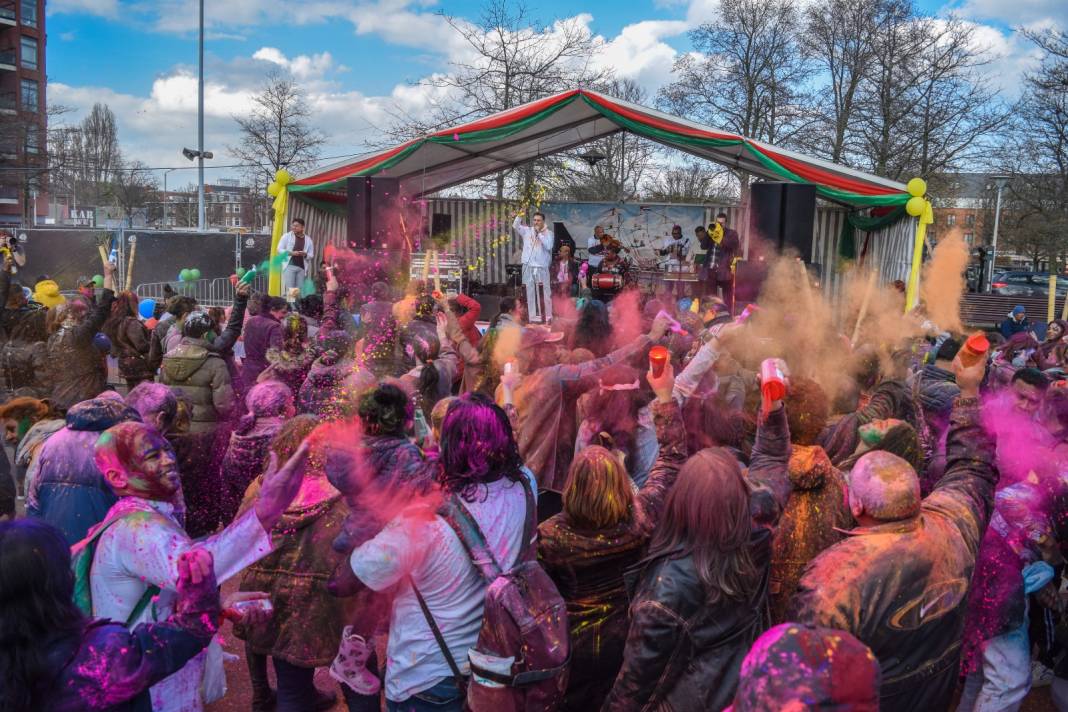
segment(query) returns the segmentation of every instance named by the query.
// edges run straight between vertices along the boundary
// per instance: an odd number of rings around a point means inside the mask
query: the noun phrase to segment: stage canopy
[[[400,179],[402,191],[411,196],[426,195],[624,131],[632,133],[728,167],[742,170],[769,180],[815,184],[820,198],[855,207],[904,205],[910,197],[903,184],[696,123],[586,89],[568,91],[416,139],[327,168],[289,183],[287,191],[315,199],[344,193],[346,178],[377,175]]]

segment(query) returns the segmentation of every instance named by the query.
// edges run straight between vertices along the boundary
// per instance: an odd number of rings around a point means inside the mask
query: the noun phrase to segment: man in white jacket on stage
[[[549,285],[549,267],[551,262],[554,239],[553,232],[546,227],[544,214],[536,211],[533,215],[533,226],[524,226],[522,215],[517,215],[513,224],[513,228],[523,241],[522,258],[522,278],[527,292],[527,306],[530,322],[549,323],[552,318],[551,292]]]

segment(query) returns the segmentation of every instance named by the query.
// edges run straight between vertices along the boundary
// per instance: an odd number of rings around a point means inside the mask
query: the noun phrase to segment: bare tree
[[[692,160],[682,165],[665,168],[650,182],[645,191],[645,197],[651,201],[681,203],[721,203],[732,202],[736,197],[728,195],[726,176],[727,171],[705,161]]]
[[[958,19],[918,18],[910,0],[889,0],[873,22],[875,53],[869,80],[861,84],[857,109],[858,153],[854,162],[878,174],[895,179],[953,171],[990,147],[986,142],[1006,123],[1009,113],[988,83],[984,69],[990,58],[975,48],[974,27]]]
[[[406,139],[461,122],[509,109],[576,86],[593,86],[602,83],[609,76],[606,70],[594,68],[592,60],[602,47],[578,19],[560,20],[547,27],[540,27],[522,3],[509,0],[487,0],[476,22],[444,15],[444,19],[468,48],[467,58],[452,62],[448,71],[425,80],[427,86],[444,91],[446,99],[421,116],[398,114],[391,132],[394,139]],[[507,183],[519,198],[529,198],[535,183],[544,183],[561,168],[557,162],[533,162],[517,170],[498,173],[493,180],[497,197],[504,198]]]
[[[159,205],[158,185],[151,169],[140,161],[135,161],[127,165],[113,170],[113,177],[109,187],[109,198],[120,208],[128,226],[132,226],[134,215],[144,211],[146,222],[151,220],[150,210]]]
[[[636,135],[622,132],[613,136],[591,142],[565,155],[565,171],[562,183],[558,190],[560,197],[573,200],[599,200],[608,199],[620,201],[630,200],[638,197],[657,149],[656,144]],[[598,87],[602,91],[616,98],[638,104],[646,103],[646,93],[637,82],[630,79],[613,79]],[[590,162],[590,155],[601,155],[601,159]]]
[[[1068,251],[1065,236],[1068,232],[1068,33],[1048,31],[1027,34],[1044,52],[1043,62],[1038,70],[1027,75],[1023,95],[1015,111],[1017,123],[1008,149],[1003,154],[1013,159],[1005,167],[1014,175],[1008,187],[1005,214],[1012,228],[1009,245],[1037,260],[1045,256],[1051,263],[1062,262]]]
[[[658,103],[668,110],[744,136],[787,146],[800,144],[814,121],[807,84],[812,72],[812,64],[799,44],[799,15],[794,0],[721,0],[718,19],[692,31],[689,36],[697,52],[683,53],[674,65],[676,80],[661,90]],[[744,171],[733,171],[739,183],[741,203],[748,204],[750,175]]]
[[[851,135],[850,126],[856,113],[859,90],[869,75],[875,55],[875,37],[871,30],[872,19],[883,13],[886,0],[831,0],[827,2],[809,5],[805,13],[805,29],[808,40],[805,47],[826,78],[826,83],[818,93],[818,103],[821,108],[819,130],[815,135],[821,138],[812,142],[812,149],[835,162],[842,161]]]
[[[703,25],[689,34],[697,52],[681,54],[674,67],[677,79],[661,91],[658,102],[668,110],[752,138],[788,145],[812,122],[805,85],[813,70],[799,43],[797,10],[793,0],[722,0],[717,20]]]
[[[85,205],[100,205],[107,201],[115,171],[123,162],[117,132],[117,124],[114,114],[107,105],[97,103],[80,123],[74,126],[58,126],[50,131],[49,142],[50,161],[52,166],[51,176],[54,190],[69,195],[78,203]]]
[[[313,166],[326,139],[308,123],[312,113],[305,100],[305,96],[293,78],[272,72],[267,78],[262,90],[253,100],[253,106],[246,116],[233,116],[241,131],[241,143],[228,149],[244,163],[259,166],[250,172],[254,182],[264,185],[272,181],[277,170],[284,167],[293,172],[299,172]]]

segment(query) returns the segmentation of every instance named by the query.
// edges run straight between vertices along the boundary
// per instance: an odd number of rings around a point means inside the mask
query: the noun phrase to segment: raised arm
[[[556,376],[560,383],[566,386],[579,383],[580,387],[604,370],[618,363],[626,362],[664,336],[668,323],[664,318],[660,317],[655,319],[648,335],[643,335],[626,345],[601,358],[575,365],[560,365],[552,367]]]
[[[660,377],[655,376],[650,369],[646,376],[649,383],[657,395],[657,399],[651,406],[659,448],[657,459],[637,496],[639,506],[643,514],[641,525],[646,533],[651,534],[660,521],[666,496],[673,486],[680,469],[687,459],[686,433],[679,404],[672,396],[675,384],[672,366],[668,363]]]
[[[236,289],[229,319],[222,333],[212,342],[212,350],[218,353],[222,353],[231,350],[240,336],[243,326],[248,299],[252,287],[246,283],[241,283]]]
[[[750,498],[750,508],[755,524],[772,528],[776,525],[792,489],[788,474],[788,464],[791,450],[790,437],[785,408],[782,401],[774,401],[771,406],[771,410],[760,418],[748,473],[748,479],[755,488]]]
[[[466,309],[466,313],[461,316],[456,317],[459,324],[462,329],[467,329],[474,326],[478,319],[481,313],[481,304],[475,299],[462,293],[458,293],[456,297],[458,304]]]
[[[993,436],[981,423],[978,393],[978,388],[984,374],[985,363],[981,362],[966,368],[957,357],[953,365],[961,395],[954,403],[946,441],[946,470],[931,494],[924,501],[924,505],[937,507],[952,515],[974,554],[991,515],[999,476],[995,463],[996,442]]]

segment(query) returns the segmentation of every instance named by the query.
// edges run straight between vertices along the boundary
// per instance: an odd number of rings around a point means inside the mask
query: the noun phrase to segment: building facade
[[[48,215],[46,135],[47,129],[45,0],[0,0],[0,224],[31,224]]]

